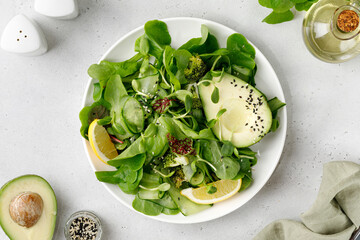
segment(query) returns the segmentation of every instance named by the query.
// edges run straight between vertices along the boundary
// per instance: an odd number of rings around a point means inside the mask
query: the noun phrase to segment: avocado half
[[[4,231],[11,240],[51,240],[53,236],[56,224],[57,210],[57,203],[54,191],[48,182],[40,176],[34,175],[25,175],[16,178],[6,183],[0,190],[0,225]],[[22,226],[14,220],[12,212],[10,214],[10,205],[11,205],[25,194],[29,195],[29,193],[38,197],[41,196],[41,211],[38,218],[32,225]],[[15,209],[24,207],[24,202],[20,202]],[[20,215],[25,213],[19,209]]]
[[[219,119],[212,129],[215,135],[222,141],[229,141],[236,147],[248,147],[260,141],[270,130],[272,122],[272,114],[267,102],[266,97],[257,89],[241,79],[232,75],[226,73],[222,73],[221,76],[214,77],[210,80],[210,84],[199,83],[199,91],[207,121],[209,121],[216,118],[218,112],[223,109],[227,109]],[[215,87],[219,88],[219,101],[216,103],[212,102],[211,97]]]

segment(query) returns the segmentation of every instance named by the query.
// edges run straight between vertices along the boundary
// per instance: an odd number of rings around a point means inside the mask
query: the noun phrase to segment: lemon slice
[[[212,194],[208,193],[207,188],[207,186],[205,186],[197,188],[188,188],[181,191],[180,193],[192,201],[199,204],[211,204],[219,202],[228,199],[239,191],[242,183],[241,179],[237,180],[221,180],[211,183],[212,186],[216,188],[216,192]]]
[[[97,123],[99,119],[95,119],[90,125],[89,127],[88,136],[91,147],[98,158],[103,162],[107,164],[107,161],[114,158],[118,155],[117,151],[114,145],[111,141],[110,137],[105,128]]]

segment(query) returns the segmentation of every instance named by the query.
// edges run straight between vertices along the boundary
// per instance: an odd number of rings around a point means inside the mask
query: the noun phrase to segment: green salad
[[[207,198],[220,193],[216,183],[226,180],[236,180],[242,184],[236,191],[242,191],[249,187],[253,181],[252,168],[257,162],[256,153],[248,147],[259,141],[267,134],[275,131],[279,126],[277,111],[286,104],[275,98],[268,100],[262,92],[255,88],[255,76],[257,68],[255,60],[255,50],[242,34],[236,33],[229,35],[225,49],[220,47],[216,38],[205,25],[201,25],[201,37],[190,39],[177,49],[171,48],[171,39],[166,23],[155,19],[144,24],[144,34],[134,42],[136,54],[130,59],[120,62],[111,62],[104,60],[89,67],[88,74],[95,80],[92,105],[84,107],[80,113],[81,127],[80,131],[82,136],[88,140],[89,125],[95,121],[105,128],[117,151],[117,156],[108,160],[107,164],[117,169],[113,171],[97,171],[96,176],[99,181],[117,185],[124,193],[136,195],[132,205],[137,211],[153,216],[161,214],[174,215],[180,212],[187,216],[209,208],[213,204],[198,204],[183,194],[183,190],[206,188]]]

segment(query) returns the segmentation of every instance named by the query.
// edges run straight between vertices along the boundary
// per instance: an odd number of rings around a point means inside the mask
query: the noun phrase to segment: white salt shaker
[[[39,13],[45,16],[58,19],[72,19],[77,17],[79,13],[77,0],[34,0],[34,10]]]
[[[46,39],[44,34],[42,30],[38,24],[33,20],[24,15],[20,14],[12,18],[5,28],[3,32],[1,37],[1,41],[0,45],[3,50],[13,53],[26,56],[31,56],[42,55],[47,51],[48,47]]]

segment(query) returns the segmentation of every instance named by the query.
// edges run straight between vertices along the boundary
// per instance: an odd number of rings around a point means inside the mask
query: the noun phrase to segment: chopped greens
[[[256,65],[254,48],[243,35],[236,33],[228,37],[226,48],[220,48],[216,38],[204,24],[201,28],[201,37],[191,39],[178,49],[171,48],[171,37],[164,22],[155,20],[145,23],[144,34],[135,41],[135,55],[126,61],[116,62],[102,61],[89,67],[88,74],[97,81],[94,85],[93,104],[82,109],[79,116],[82,124],[80,131],[83,137],[87,139],[89,125],[95,119],[99,119],[97,123],[105,127],[119,154],[107,162],[110,166],[116,167],[116,171],[97,171],[96,176],[99,181],[118,185],[123,192],[135,195],[133,206],[137,211],[154,216],[162,213],[170,215],[181,213],[187,216],[204,210],[212,206],[196,204],[180,194],[181,189],[191,187],[195,188],[207,185],[207,194],[214,194],[219,190],[210,184],[220,179],[242,179],[241,191],[250,186],[253,181],[251,171],[257,161],[256,154],[249,148],[237,148],[229,141],[222,141],[214,136],[212,129],[219,119],[228,111],[224,108],[220,109],[215,118],[209,121],[206,120],[198,88],[199,84],[210,86],[212,77],[221,77],[225,73],[240,77],[250,85],[255,86]],[[276,118],[278,110],[285,105],[275,97],[268,102],[274,118],[272,132],[280,125]],[[211,102],[219,103],[219,90],[216,86],[211,95]]]

